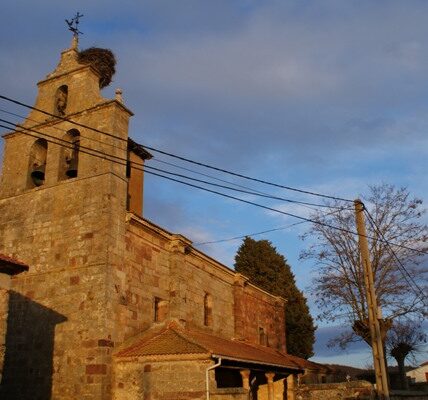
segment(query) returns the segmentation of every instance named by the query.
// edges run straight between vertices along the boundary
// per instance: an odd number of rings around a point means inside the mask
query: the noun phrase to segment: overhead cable
[[[250,233],[232,237],[230,238],[216,240],[212,241],[200,242],[192,243],[195,245],[207,245],[212,244],[232,241],[242,239],[248,237],[252,237],[268,233],[284,230],[307,222],[308,221],[300,221],[295,223],[294,223],[284,226],[270,229],[253,233]],[[335,210],[324,215],[327,216],[338,212],[342,210]]]
[[[408,271],[399,258],[394,250],[386,239],[385,236],[365,206],[364,205],[364,210],[367,216],[370,223],[375,231],[381,238],[383,243],[385,243],[391,254],[398,264],[399,269],[401,273],[407,282],[411,287],[413,286],[418,290],[417,296],[422,295],[421,299],[425,306],[427,303],[423,300],[426,299],[426,295],[416,282],[413,277]]]
[[[260,179],[245,175],[197,161],[168,152],[143,144],[138,144],[142,147],[174,158],[210,169],[225,173],[230,175],[276,187],[296,192],[329,199],[348,202],[353,202],[353,200],[319,193],[296,188]],[[48,115],[73,124],[107,135],[120,140],[126,140],[110,133],[102,131],[84,124],[79,123],[68,118],[57,116],[56,115],[29,105],[6,96],[0,94],[0,99],[2,99],[19,105],[31,109],[41,112],[46,115]]]
[[[143,164],[136,164],[141,168],[133,167],[138,170],[143,170],[147,173],[156,176],[202,190],[244,203],[285,215],[304,221],[314,223],[314,224],[326,226],[332,229],[354,235],[358,235],[357,232],[342,228],[309,218],[304,217],[291,213],[280,210],[247,200],[243,199],[196,185],[163,175],[142,168]],[[29,134],[24,131],[30,131],[46,137],[52,138],[55,140],[46,140],[63,146],[71,145],[68,141],[54,137],[48,134],[29,128],[24,128],[6,120],[0,119],[0,121],[5,122],[18,128],[17,132],[29,135],[30,136],[40,138],[40,136]],[[80,147],[84,153],[111,161],[125,166],[128,160],[120,157],[82,146]],[[391,245],[404,248],[426,254],[428,253],[423,251],[405,246],[395,243],[390,243]],[[1,125],[0,126],[6,129],[11,129],[9,126]],[[366,236],[370,239],[374,239],[368,236]]]
[[[199,175],[203,176],[241,188],[249,190],[252,192],[242,192],[245,193],[259,195],[263,197],[270,198],[287,202],[293,202],[297,204],[325,208],[345,209],[343,208],[345,207],[326,204],[319,204],[295,200],[285,199],[281,197],[268,194],[246,186],[237,184],[220,178],[184,167],[179,165],[155,158],[152,158],[151,162],[155,161],[167,165]],[[37,120],[15,113],[0,108],[0,112],[10,115],[26,119],[33,122],[38,122]],[[115,148],[121,149],[121,148],[111,143],[107,143],[98,139],[85,136],[85,139],[108,145]],[[177,176],[189,179],[193,179],[200,182],[212,185],[212,183],[183,175],[176,174]],[[59,127],[52,127],[63,132],[67,132],[69,130]],[[162,172],[174,175],[173,172],[158,169]],[[220,185],[214,185],[232,190],[236,190],[236,189]],[[155,167],[146,166],[144,167],[156,169]],[[5,120],[0,120],[7,123],[12,123]]]

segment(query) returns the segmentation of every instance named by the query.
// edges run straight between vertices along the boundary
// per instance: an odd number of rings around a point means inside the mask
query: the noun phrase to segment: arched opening
[[[72,129],[65,134],[62,140],[63,140],[60,152],[60,158],[59,173],[58,180],[64,180],[74,178],[78,176],[79,149],[80,143],[80,134],[78,130]]]
[[[213,319],[212,316],[212,306],[213,304],[212,297],[210,294],[206,293],[204,297],[204,325],[207,326],[212,326]]]
[[[44,184],[45,180],[45,175],[47,154],[48,142],[44,139],[37,139],[33,144],[30,150],[29,158],[28,181],[28,187],[31,188],[38,187]]]
[[[58,116],[63,116],[66,114],[66,110],[68,97],[68,86],[66,85],[61,85],[57,90],[55,95],[54,114]]]

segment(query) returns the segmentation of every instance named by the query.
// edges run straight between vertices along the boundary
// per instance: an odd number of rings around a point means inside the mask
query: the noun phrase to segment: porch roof
[[[150,356],[195,355],[205,355],[208,357],[217,358],[244,363],[271,366],[298,371],[302,371],[305,368],[301,366],[305,360],[281,352],[275,349],[268,347],[254,344],[247,341],[232,339],[227,339],[202,330],[191,328],[185,328],[174,322],[159,328],[153,328],[127,343],[116,353],[116,357],[123,358],[134,358]],[[301,363],[297,362],[301,359]]]

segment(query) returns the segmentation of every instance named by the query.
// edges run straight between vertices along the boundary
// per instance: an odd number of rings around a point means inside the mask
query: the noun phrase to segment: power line
[[[383,239],[391,253],[393,257],[397,261],[398,265],[398,269],[399,269],[404,279],[409,285],[413,290],[422,303],[426,306],[426,302],[424,301],[425,297],[425,293],[423,291],[416,282],[412,276],[407,270],[392,248],[386,240],[383,234],[371,215],[364,206],[364,209],[371,225],[382,239]],[[417,291],[412,287],[414,286],[417,290]],[[419,296],[422,295],[422,297]]]
[[[386,239],[383,233],[372,216],[363,204],[364,209],[369,221],[373,228],[383,240],[387,247],[390,251],[393,257],[397,261],[399,269],[405,280],[406,280],[410,287],[412,287],[412,285],[417,288],[417,289],[422,296],[421,301],[426,305],[425,300],[424,302],[425,294],[416,282],[412,276],[407,270],[399,258],[394,250]]]
[[[299,201],[271,195],[267,194],[263,194],[259,192],[250,190],[237,189],[229,186],[218,184],[203,180],[172,172],[163,170],[158,168],[145,165],[145,168],[153,170],[175,176],[191,180],[197,182],[206,184],[239,192],[241,193],[253,195],[262,197],[286,202],[306,206],[320,207],[335,208],[344,209],[344,207],[333,207],[323,204],[318,204],[306,202]],[[313,209],[312,207],[309,208]]]
[[[371,215],[367,208],[364,205],[364,210],[372,226],[378,234],[383,240],[384,244],[385,242],[391,253],[398,263],[399,265],[408,277],[408,278],[412,280],[413,284],[417,287],[418,287],[417,283],[416,283],[411,275],[404,266],[394,250],[390,247],[389,243],[385,237],[385,236],[374,219]],[[420,288],[417,289],[421,290]]]
[[[300,216],[257,203],[219,192],[206,188],[201,187],[196,185],[173,178],[149,171],[145,171],[150,174],[161,177],[165,179],[203,190],[212,193],[219,195],[223,197],[235,200],[258,207],[281,214],[295,218],[301,220],[305,222],[310,222],[319,225],[325,226],[345,233],[349,233],[353,235],[358,235],[357,232],[335,226],[318,221],[313,219]]]
[[[256,206],[276,212],[293,217],[303,220],[305,222],[312,222],[326,225],[316,221],[279,210],[266,206],[243,199],[209,189],[176,179],[149,171],[144,169],[146,173],[167,179],[168,180],[172,181],[196,188],[212,193],[228,198]],[[116,158],[124,161],[128,161],[119,157],[100,152],[94,149],[91,149],[83,146],[79,146],[79,150],[83,153],[106,159],[106,157]],[[73,149],[72,144],[64,140],[52,136],[45,133],[39,132],[29,128],[23,128],[24,130],[28,130],[54,139],[61,142],[66,142],[63,144],[50,140],[46,140],[49,142],[66,147],[67,148]],[[36,138],[40,138],[40,136],[29,134],[21,130],[19,132]],[[109,159],[109,161],[118,163],[124,166],[127,164]],[[0,127],[10,129],[10,127],[0,124]],[[331,228],[343,231],[341,228],[330,226]],[[0,119],[1,122],[12,124],[13,123]],[[355,232],[348,231],[351,233],[356,234]],[[89,152],[84,150],[86,149],[91,151]],[[102,154],[100,156],[96,153]]]
[[[330,227],[330,228],[356,235],[358,233],[337,227],[304,217],[263,205],[247,200],[243,199],[196,185],[150,171],[144,171],[150,175],[154,175],[172,181],[212,193],[224,197],[252,205],[275,212],[299,219],[306,222],[310,222]],[[110,157],[120,159],[120,157],[105,154],[96,150],[80,146],[81,148],[90,150],[92,152],[82,151],[82,152],[102,158]],[[21,128],[23,129],[35,132],[42,135],[53,138],[53,136],[27,128]],[[64,140],[54,138],[55,139],[66,143],[65,148],[70,143]],[[9,129],[11,128],[0,124],[0,127]],[[60,145],[62,144],[50,140],[50,142]],[[29,134],[29,136],[41,138],[41,137]],[[27,134],[20,129],[19,133]],[[96,154],[93,153],[101,153],[101,156]],[[110,159],[111,162],[118,162],[113,160]],[[5,120],[0,119],[0,121],[5,122]],[[13,124],[8,121],[7,120],[6,123]],[[124,158],[120,160],[127,161]],[[126,163],[121,164],[126,166]],[[68,148],[73,148],[69,146]]]
[[[309,218],[304,217],[260,204],[206,188],[186,182],[140,168],[134,167],[134,168],[156,176],[202,190],[227,198],[231,199],[258,207],[305,221],[324,226],[346,233],[357,235],[357,232],[342,228]],[[83,146],[78,147],[84,150],[81,152],[104,159],[108,157],[109,161],[125,166],[129,160],[123,158]],[[36,138],[41,138],[38,136],[26,133],[25,130],[37,133],[37,134],[52,138],[57,141],[47,140],[47,141],[70,148],[72,148],[70,142],[62,139],[56,138],[48,134],[28,128],[18,127],[21,129],[16,131]],[[389,243],[392,245],[428,255],[426,252],[395,243]],[[1,119],[0,120],[16,127],[17,125],[9,121]],[[10,127],[0,124],[0,127],[7,129],[11,129]],[[135,164],[140,167],[144,165],[132,162],[130,164]],[[374,239],[368,235],[367,238]],[[65,144],[58,143],[58,141],[63,143]],[[85,149],[91,151],[84,151]],[[194,178],[188,178],[191,180]]]
[[[245,189],[250,190],[256,193],[265,195],[269,195],[268,193],[254,189],[244,185],[242,185],[223,179],[188,168],[182,166],[174,163],[169,162],[153,157],[149,162],[156,162],[160,163],[180,169],[195,174],[207,177],[217,181],[230,184],[237,187]],[[325,204],[318,204],[308,203],[302,202],[302,204],[308,204],[313,205],[319,207],[343,209],[344,208],[340,206],[336,206]]]
[[[305,206],[322,207],[326,207],[331,208],[330,206],[323,204],[318,204],[306,202],[299,201],[271,195],[267,194],[262,194],[255,191],[239,189],[232,187],[194,178],[181,174],[176,173],[145,165],[144,168],[149,169],[186,179],[197,182],[238,192],[262,197],[286,202]],[[143,164],[136,163],[132,161],[116,156],[108,154],[102,152],[102,154],[116,159],[125,163],[129,162],[140,167],[143,167]],[[60,141],[68,145],[69,143],[67,140],[61,139],[48,134],[33,130],[29,128],[25,128],[33,131],[55,140]],[[98,152],[97,150],[88,147],[82,146],[78,147],[88,150]],[[16,124],[6,120],[0,118],[0,121],[16,126]]]
[[[199,246],[204,245],[220,243],[232,241],[242,239],[247,237],[251,237],[273,232],[287,229],[291,227],[305,223],[307,222],[305,221],[300,221],[295,223],[285,226],[262,231],[248,234],[244,235],[235,236],[230,238],[211,241],[193,243],[193,245]]]
[[[30,128],[34,128],[41,124],[40,121],[38,121],[33,118],[28,117],[12,112],[0,108],[0,112],[10,115],[28,120],[36,123],[36,125],[34,125]],[[83,138],[100,143],[104,145],[107,145],[114,148],[120,149],[122,150],[123,149],[119,147],[112,143],[108,143],[99,139],[93,138],[94,137],[85,136],[81,135]],[[65,129],[58,126],[52,126],[52,128],[66,133],[70,130],[69,129]]]
[[[210,169],[225,173],[230,175],[276,187],[305,194],[340,201],[353,202],[353,200],[323,194],[319,193],[296,188],[248,176],[204,163],[192,160],[188,158],[184,157],[145,145],[139,144],[142,147],[174,158]],[[105,134],[114,138],[121,140],[126,140],[110,133],[104,132],[98,129],[90,127],[90,126],[76,122],[64,117],[56,116],[56,115],[21,102],[0,94],[0,99],[12,102],[21,106],[41,112],[46,115],[54,117],[94,131]]]
[[[39,135],[35,135],[21,130],[16,132],[38,139],[44,139],[48,142],[51,143],[62,146],[66,148],[74,150],[75,148],[73,144],[64,139],[56,138],[48,134],[39,132],[29,128],[23,128],[26,130],[37,133]],[[107,154],[94,149],[79,145],[79,152],[86,154],[116,163],[126,167],[126,163],[120,163],[119,161],[115,161],[114,158],[121,160],[125,160],[121,158],[113,155]],[[7,129],[11,128],[0,123],[0,127]],[[49,140],[44,138],[47,137],[55,139],[53,140]],[[0,122],[6,122],[2,119],[0,119]],[[42,135],[46,137],[38,136]],[[91,151],[86,151],[86,149],[89,150]]]
[[[110,133],[89,126],[69,119],[65,117],[56,115],[32,106],[26,104],[8,97],[0,94],[0,98],[18,105],[37,111],[42,113],[45,115],[53,117],[58,119],[62,121],[68,122],[81,127],[100,133],[119,140],[128,142],[127,141],[127,139],[122,138]]]
[[[194,170],[184,167],[180,165],[162,160],[155,157],[154,158],[150,160],[153,161],[161,163],[170,166],[193,173],[199,175],[211,178],[212,179],[225,183],[232,184],[235,186],[245,189],[250,189],[249,187],[231,182],[217,177]],[[266,194],[266,193],[258,191],[253,189],[254,191],[262,194]]]
[[[264,184],[288,190],[311,195],[334,200],[348,202],[353,202],[353,200],[327,195],[295,188],[252,177],[224,169],[200,162],[196,161],[180,156],[161,150],[142,144],[141,146],[149,150],[172,157],[177,159],[204,167],[210,169],[225,173],[234,176]]]
[[[250,190],[250,192],[248,191],[237,190],[233,188],[221,185],[216,185],[212,183],[183,175],[174,173],[170,171],[167,171],[146,165],[145,167],[154,169],[164,173],[178,176],[187,179],[191,179],[199,182],[245,193],[287,202],[294,203],[306,206],[311,206],[315,207],[328,208],[343,209],[344,207],[325,204],[319,204],[283,198],[278,196],[274,196],[267,193],[263,192],[241,185],[222,179],[187,168],[180,166],[176,164],[167,162],[163,160],[155,159],[152,161],[154,161],[175,167],[192,173],[211,178],[215,180],[233,185],[242,188]],[[34,119],[18,114],[0,108],[0,112],[2,112],[14,116],[26,119],[33,122],[39,122]],[[113,144],[104,142],[100,140],[86,136],[81,136],[86,139],[95,141],[99,143],[106,144],[112,147],[123,150],[121,148]],[[63,132],[68,132],[68,130],[60,127],[52,127]],[[12,124],[11,122],[0,119],[0,121]]]
[[[223,239],[212,241],[193,243],[195,245],[205,245],[219,243],[232,241],[242,239],[248,237],[252,237],[264,234],[273,232],[287,229],[307,222],[308,221],[300,221],[295,223],[281,227],[271,229],[253,233],[231,237],[232,238]],[[336,210],[326,214],[324,215],[326,216],[333,214],[338,212],[342,210]]]

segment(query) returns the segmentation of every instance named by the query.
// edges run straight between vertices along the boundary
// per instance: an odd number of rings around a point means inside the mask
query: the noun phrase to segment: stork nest
[[[99,83],[101,89],[109,85],[115,72],[116,59],[112,51],[108,49],[97,48],[95,47],[91,47],[78,53],[78,62],[82,64],[89,64],[99,73],[100,77]]]

